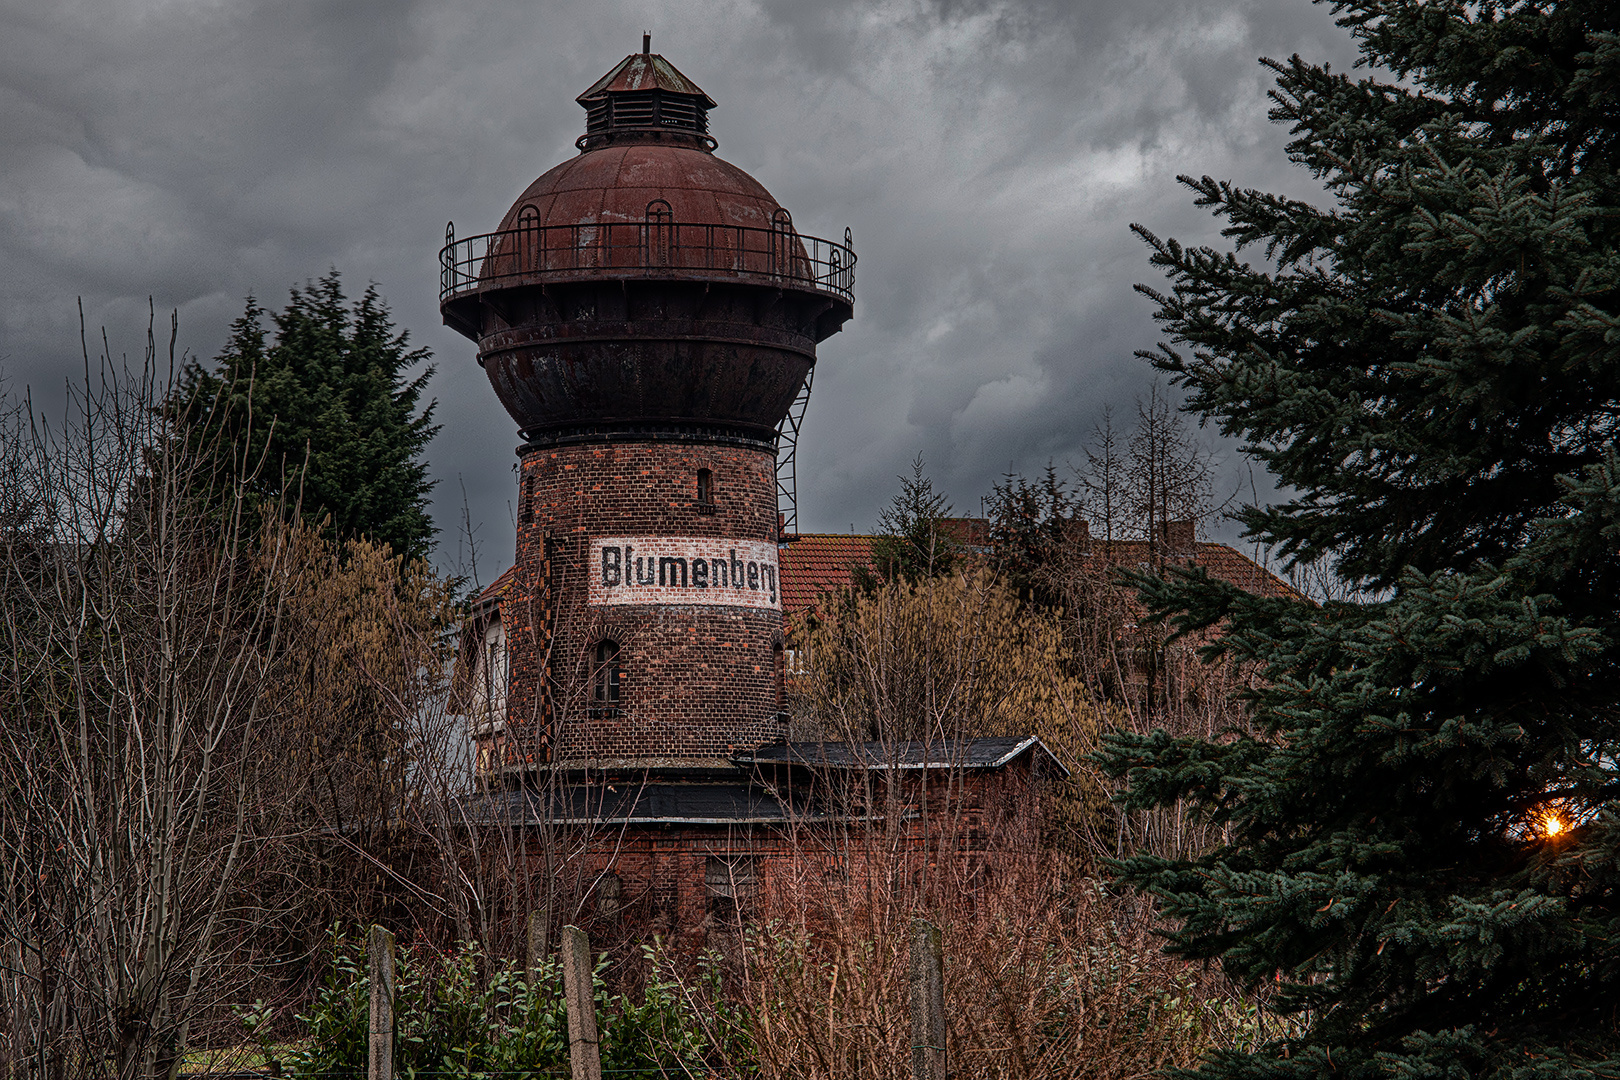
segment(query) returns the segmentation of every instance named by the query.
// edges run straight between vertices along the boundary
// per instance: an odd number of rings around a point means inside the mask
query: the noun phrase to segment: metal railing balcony
[[[731,280],[768,286],[806,289],[830,294],[852,304],[855,258],[848,229],[842,243],[797,233],[783,212],[773,228],[681,223],[651,211],[645,220],[540,226],[537,216],[510,229],[456,240],[452,224],[441,252],[441,302],[509,285],[595,278],[691,279],[709,281]]]

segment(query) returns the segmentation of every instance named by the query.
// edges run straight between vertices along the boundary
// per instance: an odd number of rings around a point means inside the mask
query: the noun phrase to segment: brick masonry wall
[[[712,445],[649,442],[589,444],[528,451],[520,465],[517,571],[515,586],[502,606],[509,642],[508,759],[714,759],[783,737],[777,714],[781,605],[756,591],[737,603],[592,604],[588,592],[593,538],[648,538],[648,551],[661,551],[660,537],[750,543],[760,561],[759,544],[774,544],[777,522],[774,459],[769,451]],[[603,639],[617,642],[622,673],[618,704],[593,701],[594,649]],[[556,613],[549,655],[552,691],[549,731],[540,687],[545,664],[541,590],[548,554]],[[713,477],[709,503],[698,502],[698,470]]]
[[[718,895],[708,876],[712,859],[742,868],[753,877],[740,902],[744,919],[759,926],[775,918],[793,918],[830,889],[858,896],[889,888],[896,874],[912,881],[954,859],[956,874],[1015,854],[1030,845],[1044,815],[1040,794],[1023,762],[1004,770],[934,778],[927,819],[916,815],[922,808],[915,785],[907,785],[907,822],[897,838],[877,829],[803,823],[791,828],[759,825],[725,826],[685,824],[604,826],[575,853],[569,879],[597,883],[598,894],[575,906],[578,897],[564,900],[600,946],[656,933],[686,950],[716,944],[712,935],[735,930],[738,901]],[[615,879],[610,910],[603,911],[600,883],[610,875]],[[543,864],[542,851],[531,853],[536,865]]]

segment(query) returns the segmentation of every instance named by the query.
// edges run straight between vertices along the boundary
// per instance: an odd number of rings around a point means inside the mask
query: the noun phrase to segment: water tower
[[[508,766],[584,765],[615,770],[719,767],[733,754],[782,737],[782,625],[777,550],[793,518],[792,444],[820,344],[851,318],[854,256],[849,244],[804,236],[761,184],[715,154],[707,116],[716,103],[643,41],[643,51],[627,57],[577,99],[587,113],[578,153],[529,184],[493,233],[457,239],[451,229],[441,255],[443,321],[478,344],[478,361],[520,431],[516,565],[501,600],[507,662],[504,733],[494,724],[490,742]]]

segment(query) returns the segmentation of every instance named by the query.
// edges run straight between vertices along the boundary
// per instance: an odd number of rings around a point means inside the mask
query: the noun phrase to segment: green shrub
[[[447,1076],[470,1080],[501,1073],[502,1080],[528,1080],[568,1073],[567,1017],[560,966],[548,957],[532,980],[511,961],[490,965],[476,946],[465,945],[447,956],[423,947],[404,947],[398,954],[395,985],[395,1073],[400,1077]],[[594,994],[604,1070],[621,1076],[704,1076],[712,1066],[747,1060],[746,1023],[722,999],[718,964],[712,956],[700,959],[696,980],[685,981],[656,945],[643,947],[649,974],[641,997],[610,993],[602,977],[608,962],[603,958],[594,974]],[[307,1080],[331,1080],[365,1075],[368,1054],[369,982],[363,943],[334,932],[330,966],[308,1014],[298,1016],[306,1041],[285,1062],[290,1075]]]

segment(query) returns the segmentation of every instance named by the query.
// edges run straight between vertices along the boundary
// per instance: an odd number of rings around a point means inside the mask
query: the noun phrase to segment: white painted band
[[[595,605],[647,604],[740,606],[780,610],[781,604],[776,544],[766,541],[645,536],[592,538],[587,566],[589,575],[588,603]]]

